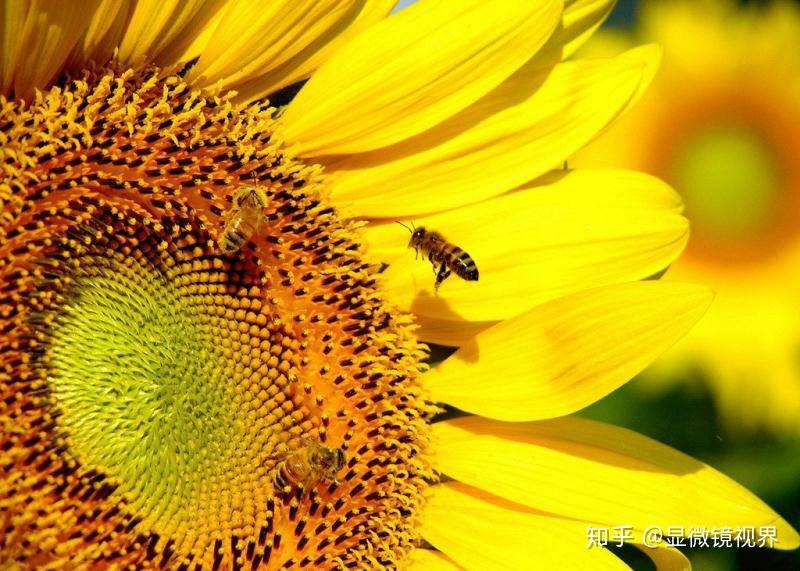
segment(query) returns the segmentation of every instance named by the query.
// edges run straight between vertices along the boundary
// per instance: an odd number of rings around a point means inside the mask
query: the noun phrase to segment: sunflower
[[[795,548],[800,538],[786,522],[745,489],[698,461],[624,429],[568,416],[623,384],[687,331],[711,302],[707,288],[642,280],[669,265],[684,248],[688,229],[677,194],[655,178],[629,171],[561,169],[562,162],[633,104],[654,73],[659,51],[648,46],[608,59],[566,61],[610,12],[610,1],[422,1],[388,18],[393,1],[155,2],[32,2],[3,3],[0,120],[2,171],[0,418],[0,562],[13,569],[252,569],[625,567],[609,549],[586,549],[586,526],[631,525],[631,541],[642,544],[647,526],[768,526],[777,533],[777,548]],[[405,247],[409,235],[396,221],[425,225],[470,251],[481,270],[478,284],[452,277],[436,292],[430,266]],[[683,565],[682,555],[665,545],[647,551],[660,564]],[[429,344],[458,346],[453,355],[431,369]],[[259,195],[258,206],[243,206],[241,192]]]
[[[651,2],[644,4],[635,38],[656,41],[664,48],[664,66],[640,106],[575,160],[577,165],[611,165],[648,171],[681,190],[694,233],[686,253],[669,271],[669,279],[697,281],[710,285],[719,294],[707,317],[664,358],[651,376],[651,388],[685,376],[687,371],[702,369],[730,429],[747,432],[765,429],[796,436],[800,433],[800,362],[797,357],[800,338],[800,172],[797,165],[800,124],[800,60],[795,49],[800,38],[800,9],[786,1],[745,8],[727,0]],[[625,48],[634,38],[608,33],[594,45],[606,55]],[[637,145],[628,144],[634,132]]]

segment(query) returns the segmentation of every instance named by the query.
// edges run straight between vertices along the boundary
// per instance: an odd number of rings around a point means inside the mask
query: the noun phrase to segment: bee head
[[[246,203],[250,206],[261,208],[266,208],[269,204],[269,200],[263,187],[256,185],[244,185],[239,187],[233,197],[233,206],[236,208],[242,208]]]
[[[337,447],[323,446],[318,452],[316,459],[317,465],[332,473],[338,472],[344,465],[345,461],[345,456],[343,451]]]
[[[345,463],[345,456],[343,451],[339,448],[334,448],[334,461],[333,465],[337,472],[344,467]]]
[[[419,227],[412,232],[410,240],[408,246],[412,248],[417,248],[421,242],[423,238],[426,231],[425,231],[424,227]]]
[[[245,201],[249,199],[252,193],[252,186],[243,186],[239,187],[233,197],[233,206],[236,208],[241,208]]]

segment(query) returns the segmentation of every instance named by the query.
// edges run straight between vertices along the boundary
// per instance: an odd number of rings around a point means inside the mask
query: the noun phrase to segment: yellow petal
[[[440,552],[428,549],[418,549],[413,550],[408,558],[410,559],[408,569],[411,571],[456,571],[465,569],[458,565],[449,558]]]
[[[663,547],[653,548],[638,544],[634,545],[649,557],[656,567],[656,571],[691,571],[692,567],[688,558],[677,549],[670,547]]]
[[[566,59],[575,53],[591,36],[594,32],[603,22],[614,7],[616,0],[572,0],[565,8],[565,15],[563,28],[558,31],[558,35],[554,34],[554,39],[562,42],[562,59]]]
[[[104,0],[91,17],[88,28],[74,48],[66,66],[70,69],[76,71],[83,69],[91,61],[102,64],[110,59],[121,38],[129,16],[133,8],[133,0]]]
[[[16,55],[16,60],[13,83],[17,97],[28,98],[33,94],[35,88],[44,88],[59,75],[71,51],[88,27],[93,15],[100,5],[100,0],[93,0],[82,3],[79,11],[73,3],[57,0],[33,0],[28,10]],[[21,8],[14,0],[9,7],[11,19],[17,23]]]
[[[202,28],[196,29],[193,38],[186,48],[184,52],[176,57],[176,61],[188,62],[200,57],[201,54],[205,51],[210,39],[211,39],[227,10],[223,7],[216,12],[212,18],[208,20]],[[187,77],[191,74],[193,67],[187,74]]]
[[[593,201],[599,206],[626,208],[641,208],[651,210],[660,210],[681,213],[684,207],[683,202],[679,194],[663,181],[649,174],[623,169],[610,168],[606,169],[560,169],[552,171],[530,183],[523,186],[518,190],[531,190],[539,194],[544,194],[547,200],[553,204],[563,203],[563,195],[569,195],[582,202]]]
[[[21,44],[22,37],[30,3],[24,0],[8,0],[0,3],[0,94],[8,95],[13,84],[14,72],[17,65],[17,58]]]
[[[646,278],[668,266],[682,251],[688,237],[688,222],[680,215],[681,201],[670,187],[657,179],[639,173],[620,171],[573,171],[546,178],[541,185],[455,210],[414,220],[416,225],[436,230],[469,253],[477,264],[480,274],[479,282],[467,282],[452,276],[435,294],[431,263],[408,248],[408,233],[400,225],[392,223],[368,227],[365,234],[372,258],[390,264],[384,275],[393,300],[402,308],[425,318],[442,320],[493,321],[512,317],[533,306],[567,293],[598,286]]]
[[[707,309],[713,295],[705,288],[691,284],[656,282],[636,282],[594,289],[570,295],[538,306],[516,318],[501,323],[485,331],[423,377],[423,381],[433,400],[450,404],[460,409],[492,418],[513,421],[536,420],[569,414],[595,402],[636,375],[685,334]]]
[[[230,4],[210,38],[197,63],[190,72],[189,78],[195,85],[204,86],[218,83],[224,89],[238,89],[245,82],[262,79],[323,39],[333,37],[358,15],[362,4],[359,0],[276,0],[268,3],[253,1],[246,1]],[[269,87],[269,83],[259,84],[263,87]]]
[[[637,90],[634,94],[628,101],[626,105],[617,115],[616,119],[628,112],[633,106],[637,104],[654,79],[659,68],[663,54],[663,50],[660,46],[653,44],[648,44],[630,50],[624,53],[620,56],[628,59],[632,65],[642,65],[644,70],[643,75]],[[607,129],[611,127],[611,123],[604,128]]]
[[[540,48],[555,27],[562,9],[562,0],[513,0],[442,2],[434,0],[420,0],[411,6],[369,28],[342,47],[317,72],[289,106],[284,116],[286,141],[296,143],[301,155],[335,154],[362,152],[387,146],[415,135],[439,123],[468,106],[497,86],[518,69]]]
[[[484,570],[577,569],[628,569],[623,563],[607,550],[601,548],[587,549],[585,524],[554,517],[508,502],[482,491],[456,482],[434,486],[425,508],[422,529],[423,538],[458,563],[468,569]]]
[[[635,432],[602,423],[574,417],[527,423],[504,423],[473,417],[465,417],[433,425],[437,446],[434,452],[435,467],[453,478],[521,504],[564,517],[607,527],[631,525],[639,536],[649,527],[657,526],[666,534],[669,527],[705,529],[709,534],[715,528],[745,526],[775,526],[779,548],[792,549],[800,545],[800,537],[790,525],[754,495],[732,480],[701,462]]]
[[[476,335],[497,323],[496,321],[481,321],[475,322],[458,319],[440,319],[423,316],[417,316],[417,322],[418,328],[415,335],[422,341],[452,347],[459,347],[471,342]]]
[[[261,70],[261,74],[251,80],[236,87],[241,99],[251,99],[272,93],[282,88],[309,77],[342,46],[348,42],[360,32],[375,23],[385,18],[391,11],[395,4],[395,0],[362,0],[342,18],[303,49],[280,66],[272,65]]]
[[[403,217],[439,211],[479,201],[502,193],[528,182],[561,164],[615,118],[639,90],[642,78],[650,75],[651,64],[644,58],[625,54],[612,59],[578,60],[543,69],[528,65],[479,102],[428,132],[390,148],[348,158],[332,166],[332,196],[350,215],[362,217]]]
[[[153,61],[161,65],[177,64],[177,59],[195,39],[196,34],[206,26],[223,6],[225,0],[139,0],[136,4],[119,47],[118,60],[128,64],[137,64],[143,61]]]
[[[603,22],[614,7],[616,0],[566,0],[562,20],[546,44],[535,58],[543,65],[551,65],[572,56],[591,36],[594,32]]]

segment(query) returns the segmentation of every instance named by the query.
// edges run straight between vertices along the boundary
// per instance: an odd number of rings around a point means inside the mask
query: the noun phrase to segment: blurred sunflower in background
[[[650,388],[678,379],[697,379],[688,372],[700,370],[717,400],[724,421],[732,432],[751,433],[765,429],[789,436],[800,436],[800,170],[797,159],[800,149],[800,7],[787,1],[745,6],[727,0],[641,2],[638,23],[631,35],[605,30],[587,49],[594,55],[610,55],[643,40],[656,42],[664,48],[664,64],[638,107],[574,159],[577,166],[612,165],[646,171],[670,183],[681,192],[693,230],[685,256],[672,266],[665,279],[697,281],[710,285],[718,297],[703,321],[647,374]]]
[[[562,163],[635,103],[655,72],[659,52],[647,46],[607,59],[567,61],[613,8],[610,0],[420,2],[388,18],[393,2],[373,1],[91,2],[6,1],[0,21],[0,139],[2,146],[0,257],[0,561],[5,569],[275,569],[412,568],[429,569],[626,568],[609,549],[586,549],[586,525],[631,525],[631,542],[641,545],[647,526],[772,526],[781,549],[797,548],[800,538],[789,524],[744,488],[696,460],[622,428],[568,416],[619,387],[683,335],[705,311],[712,295],[699,285],[639,281],[672,264],[684,247],[689,229],[677,194],[656,178],[625,170],[561,170]],[[404,247],[409,237],[394,220],[412,221],[440,231],[472,253],[482,272],[478,284],[451,280],[435,293],[430,265]],[[242,248],[224,253],[225,228],[241,214],[233,200],[249,184],[265,195]],[[311,452],[321,447],[344,457],[336,476],[321,472]],[[428,371],[428,341],[460,347],[452,357]],[[664,547],[646,550],[659,566],[686,567],[680,552]]]

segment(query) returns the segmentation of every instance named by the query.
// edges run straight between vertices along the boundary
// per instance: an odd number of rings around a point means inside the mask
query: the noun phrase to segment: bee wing
[[[291,452],[286,451],[275,453],[267,456],[266,460],[280,462],[284,460],[290,456]]]
[[[312,448],[320,446],[320,443],[314,439],[308,436],[304,436],[300,438],[302,445],[302,446],[308,448]]]

